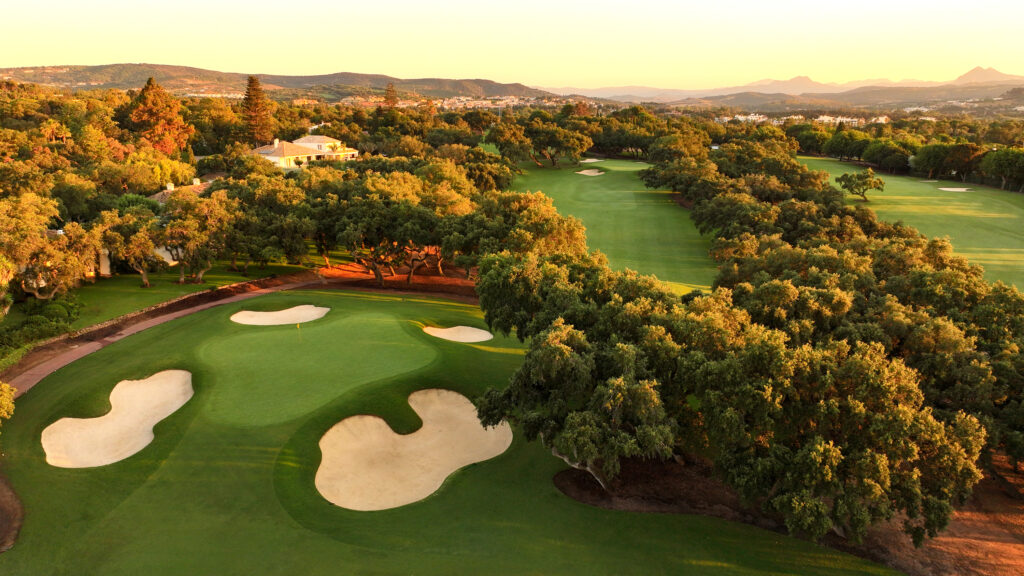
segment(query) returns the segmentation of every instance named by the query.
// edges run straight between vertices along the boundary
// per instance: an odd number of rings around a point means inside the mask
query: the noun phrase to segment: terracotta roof
[[[294,144],[286,141],[279,141],[276,146],[272,144],[260,147],[253,150],[253,152],[262,156],[285,157],[308,156],[322,154],[324,153],[304,146]]]
[[[343,144],[341,141],[327,136],[319,135],[308,135],[293,141],[297,144]]]

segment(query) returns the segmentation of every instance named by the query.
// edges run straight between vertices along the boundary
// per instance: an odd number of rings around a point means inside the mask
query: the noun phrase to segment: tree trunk
[[[195,283],[198,284],[203,284],[203,277],[206,272],[212,268],[213,265],[207,264],[205,268],[201,268],[197,273]]]
[[[1001,177],[1002,179],[1001,190],[1006,190],[1006,186],[1008,181],[1007,177],[1003,176]]]
[[[600,472],[591,465],[584,465],[572,461],[566,456],[560,453],[556,448],[552,447],[551,451],[553,455],[561,459],[573,468],[585,471],[591,474],[591,475],[607,493],[611,493],[606,480]]]
[[[384,285],[384,279],[382,271],[380,266],[376,262],[371,262],[372,266],[366,268],[373,273],[376,280],[381,287],[385,286]]]
[[[543,162],[539,161],[536,155],[531,153],[529,156],[534,163],[539,167],[543,167]]]
[[[242,274],[243,276],[247,276],[248,268],[251,262],[251,259],[247,257],[245,261],[245,263],[242,270]]]
[[[407,283],[410,284],[412,283],[413,277],[416,270],[418,268],[424,264],[424,259],[414,259],[410,261],[409,270],[407,278]]]
[[[328,252],[324,252],[320,255],[324,258],[325,264],[325,268],[330,268],[331,266],[329,258],[329,254]]]
[[[443,268],[443,263],[444,259],[439,255],[438,254],[437,259],[436,268],[439,275],[443,277],[445,276],[445,274]]]
[[[185,263],[179,260],[179,277],[178,284],[185,284]]]
[[[142,287],[146,288],[150,288],[150,283],[148,277],[148,272],[145,267],[138,268],[138,267],[134,269],[140,273],[142,282]]]

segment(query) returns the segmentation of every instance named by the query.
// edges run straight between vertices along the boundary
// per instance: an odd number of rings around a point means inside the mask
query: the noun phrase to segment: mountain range
[[[709,89],[668,89],[643,86],[623,86],[587,89],[569,87],[540,89],[563,95],[578,95],[627,102],[648,102],[671,103],[692,99],[699,99],[740,94],[750,94],[800,96],[811,99],[816,95],[826,96],[825,100],[832,100],[835,95],[857,90],[864,90],[897,88],[974,87],[983,86],[1024,85],[1024,77],[1005,74],[992,68],[983,68],[979,66],[953,80],[946,82],[911,80],[892,81],[887,79],[862,80],[843,83],[825,83],[817,82],[806,76],[799,76],[786,80],[763,80],[744,85]],[[926,92],[911,93],[915,97],[928,97]]]
[[[239,94],[245,91],[248,74],[221,72],[189,67],[151,64],[111,64],[95,66],[54,66],[11,68],[0,68],[0,80],[6,79],[76,89],[137,89],[142,87],[151,76],[166,89],[177,94]],[[509,96],[551,98],[551,93],[518,84],[504,84],[482,79],[445,79],[437,78],[403,79],[382,75],[341,72],[323,75],[295,76],[258,74],[264,87],[273,98],[288,98],[313,96],[330,100],[352,95],[363,95],[382,92],[390,82],[400,92],[413,93],[432,98],[463,96],[483,98]]]

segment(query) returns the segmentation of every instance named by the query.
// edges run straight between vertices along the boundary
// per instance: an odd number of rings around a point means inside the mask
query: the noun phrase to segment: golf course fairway
[[[489,387],[503,386],[522,360],[523,345],[501,335],[482,343],[452,342],[423,333],[423,326],[485,326],[476,307],[435,298],[344,291],[304,290],[272,294],[208,309],[125,338],[52,374],[19,399],[15,416],[4,426],[2,466],[24,503],[25,521],[18,543],[0,556],[0,574],[35,576],[73,574],[133,575],[232,574],[587,574],[834,575],[893,574],[889,569],[812,543],[741,524],[700,516],[618,512],[587,506],[561,494],[551,477],[566,466],[537,443],[527,443],[515,429],[511,447],[502,455],[454,471],[436,492],[421,501],[388,510],[361,513],[335,506],[318,493],[314,480],[322,456],[318,444],[326,431],[348,417],[363,414],[381,416],[397,434],[411,434],[422,424],[409,402],[410,393],[427,389],[451,390],[472,399]],[[40,441],[41,430],[62,417],[96,418],[110,410],[109,393],[118,381],[144,378],[164,370],[190,371],[195,396],[153,428],[154,440],[134,456],[97,468],[67,469],[47,465]],[[326,317],[301,325],[247,326],[229,321],[240,310],[275,311],[303,305],[331,308]]]
[[[708,255],[710,240],[700,235],[690,217],[689,211],[675,203],[671,192],[646,189],[637,173],[649,165],[627,160],[603,160],[580,165],[564,162],[560,169],[521,164],[526,173],[515,179],[514,188],[519,191],[540,191],[552,198],[559,214],[578,217],[586,227],[588,245],[606,255],[612,268],[620,270],[628,268],[642,273],[655,275],[681,292],[697,289],[708,290],[716,273],[716,266]],[[599,171],[601,175],[592,176],[576,173],[585,169]]]
[[[880,219],[891,222],[901,221],[916,228],[929,237],[949,237],[956,253],[967,258],[970,262],[984,267],[986,278],[990,281],[1000,280],[1024,290],[1024,194],[958,181],[924,182],[922,178],[910,176],[893,176],[879,172],[875,174],[886,182],[885,191],[869,190],[867,207],[875,211]],[[813,170],[825,170],[834,178],[843,174],[864,170],[857,165],[828,158],[799,157],[801,161]],[[947,191],[940,188],[968,188],[968,191]],[[860,198],[852,198],[850,203],[861,203]]]

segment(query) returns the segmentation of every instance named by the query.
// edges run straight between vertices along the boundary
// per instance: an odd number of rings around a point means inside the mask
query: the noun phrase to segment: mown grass
[[[559,169],[522,164],[525,174],[516,178],[514,188],[520,191],[541,191],[552,198],[560,214],[578,217],[586,227],[589,246],[605,254],[614,269],[631,269],[656,276],[681,291],[709,288],[716,273],[716,266],[708,256],[710,240],[700,235],[689,216],[689,211],[676,204],[669,192],[648,190],[636,174],[648,165],[626,160],[605,160],[578,165],[564,161]],[[585,176],[575,172],[594,168],[605,173],[599,176]]]
[[[956,181],[924,182],[919,177],[895,176],[878,173],[887,184],[883,192],[869,191],[867,206],[876,212],[880,219],[893,222],[901,221],[932,237],[949,237],[956,253],[985,268],[986,278],[992,281],[1001,280],[1024,290],[1024,194]],[[844,173],[863,170],[859,166],[827,158],[803,157],[799,159],[812,169],[828,171],[834,178]],[[971,188],[966,192],[943,191],[939,188]],[[851,203],[860,203],[860,198],[850,198]]]
[[[9,575],[90,574],[715,574],[885,574],[887,569],[847,555],[775,533],[707,517],[617,512],[590,507],[563,496],[550,480],[565,464],[518,435],[508,453],[457,472],[432,497],[404,507],[380,512],[353,512],[333,506],[318,494],[312,481],[320,458],[318,439],[335,422],[358,413],[378,414],[402,434],[415,430],[420,422],[405,400],[411,391],[437,386],[472,396],[504,383],[522,360],[523,345],[505,337],[472,346],[440,340],[422,333],[422,324],[483,326],[479,311],[472,306],[427,298],[335,291],[293,291],[217,307],[133,335],[54,373],[20,399],[13,419],[4,425],[2,466],[25,503],[26,519],[18,544],[0,557],[0,574]],[[156,426],[154,442],[132,458],[105,467],[71,470],[46,465],[39,435],[46,426],[63,417],[96,417],[109,409],[108,394],[119,379],[144,377],[164,369],[190,369],[196,394],[183,408]],[[236,325],[227,319],[240,308],[279,309],[301,304],[331,307],[326,318],[299,326],[257,327]]]

